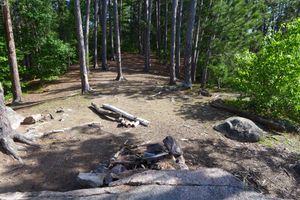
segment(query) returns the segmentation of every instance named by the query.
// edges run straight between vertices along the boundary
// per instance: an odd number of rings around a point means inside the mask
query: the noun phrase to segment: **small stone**
[[[212,96],[209,92],[209,91],[205,89],[201,89],[200,92],[201,95],[207,97],[211,97]]]
[[[120,164],[119,164],[115,166],[111,169],[111,172],[115,174],[119,174],[127,170],[126,167]]]
[[[106,176],[106,174],[104,173],[79,173],[78,177],[77,175],[77,180],[80,185],[84,187],[93,187],[91,188],[99,187],[104,185],[104,180]]]
[[[35,124],[36,123],[41,120],[42,120],[42,115],[40,114],[35,114],[37,115],[32,115],[27,117],[23,120],[22,124],[27,125]]]
[[[61,109],[56,110],[56,113],[64,113],[64,109],[63,108],[59,108]]]
[[[105,176],[104,181],[104,185],[108,185],[112,182],[113,182],[114,177],[112,175],[114,174],[111,173],[109,173]]]
[[[96,168],[91,171],[94,173],[107,173],[108,171],[108,169],[109,161],[105,160],[103,162],[102,160]]]
[[[168,150],[170,154],[175,156],[176,157],[181,156],[183,154],[182,150],[180,146],[175,139],[171,136],[167,136],[163,141],[163,142],[165,146]]]

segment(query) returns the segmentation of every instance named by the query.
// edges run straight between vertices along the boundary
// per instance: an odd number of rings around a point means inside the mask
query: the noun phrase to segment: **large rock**
[[[230,200],[245,200],[249,199],[253,200],[265,200],[270,199],[247,188],[243,183],[227,172],[220,169],[203,169],[195,171],[149,171],[134,175],[125,179],[111,184],[111,187],[88,189],[65,192],[50,192],[50,191],[26,193],[14,193],[0,194],[0,199],[9,199],[20,200],[26,199],[41,200],[45,199],[50,200],[70,199],[107,200],[114,200],[112,199],[125,200],[129,199],[132,200],[179,200],[183,199],[188,200],[219,200],[223,199]]]
[[[265,134],[265,132],[261,129],[252,121],[248,119],[240,117],[232,117],[227,119],[223,122],[215,126],[214,125],[214,129],[222,133],[227,137],[231,139],[243,142],[257,142],[261,140],[261,139]]]
[[[20,115],[11,108],[10,107],[6,107],[7,114],[8,118],[11,123],[13,129],[16,130],[20,125],[24,119],[24,117]]]

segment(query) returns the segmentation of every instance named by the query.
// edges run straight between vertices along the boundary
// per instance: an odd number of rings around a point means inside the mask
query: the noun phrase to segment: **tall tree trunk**
[[[22,100],[22,94],[20,80],[19,76],[17,60],[16,53],[14,38],[12,24],[10,13],[9,4],[8,0],[5,0],[2,7],[4,23],[5,27],[6,39],[8,51],[8,58],[10,66],[11,79],[12,83],[13,103],[20,103]]]
[[[176,76],[179,80],[180,76],[180,71],[181,55],[181,35],[182,19],[183,1],[184,0],[179,0],[180,2],[180,6],[178,10],[178,22],[176,38],[176,49],[175,58],[176,60],[175,71]]]
[[[172,16],[171,33],[171,48],[170,55],[171,59],[170,72],[170,84],[172,85],[176,84],[175,66],[175,46],[176,40],[175,42],[176,36],[176,22],[177,16],[178,0],[173,0],[172,11]]]
[[[80,0],[74,0],[75,8],[76,25],[77,29],[78,46],[80,63],[81,84],[82,93],[86,93],[90,90],[90,86],[89,86],[87,70],[86,63],[85,47],[84,42],[84,38],[82,26],[82,22],[80,6]]]
[[[201,24],[200,19],[200,15],[197,23],[197,28],[195,38],[194,45],[194,49],[192,57],[192,63],[191,72],[191,76],[192,82],[195,82],[196,80],[196,75],[198,56],[197,56],[199,49],[199,39]]]
[[[188,29],[186,35],[185,57],[184,59],[185,75],[184,83],[184,87],[189,88],[193,87],[192,86],[191,77],[191,72],[192,54],[192,46],[193,34],[195,18],[196,12],[197,0],[191,0],[189,13],[190,13],[188,21]]]
[[[145,64],[144,71],[147,72],[149,71],[150,67],[150,49],[151,26],[151,14],[152,0],[145,0],[146,16],[146,34],[145,43],[146,41],[145,48]]]
[[[117,53],[116,57],[117,61],[118,74],[116,80],[121,81],[126,79],[123,76],[122,69],[121,56],[121,52],[120,35],[119,23],[118,8],[118,4],[117,0],[113,0],[114,8],[114,23],[115,27],[114,27],[116,39],[116,43]]]
[[[121,42],[122,32],[122,24],[123,20],[122,22],[123,18],[122,20],[123,15],[122,10],[123,12],[123,2],[124,1],[120,0],[120,3],[119,10],[120,8],[119,13],[119,26],[120,40]]]
[[[102,70],[108,70],[107,59],[107,16],[108,0],[102,0]]]
[[[206,88],[206,86],[208,78],[208,68],[210,61],[212,53],[212,47],[213,41],[214,41],[216,36],[216,32],[215,27],[212,27],[212,32],[210,33],[210,37],[209,37],[207,50],[206,54],[206,58],[205,62],[203,66],[201,77],[201,88],[204,89]],[[210,10],[212,11],[213,5],[213,0],[210,0],[209,9]],[[219,13],[217,13],[216,20],[216,22],[214,23],[218,24],[219,18]]]
[[[160,16],[160,0],[156,0],[156,33],[157,31],[156,35],[157,41],[156,40],[157,44],[156,43],[157,47],[159,54],[159,58],[161,55],[160,56],[161,50],[161,31]]]
[[[94,57],[93,61],[94,60],[93,64],[94,70],[98,65],[98,14],[99,4],[98,6],[99,0],[94,0]]]
[[[86,14],[85,23],[84,40],[85,44],[86,60],[87,70],[89,70],[89,31],[90,15],[90,6],[91,2],[90,0],[86,0]]]
[[[211,47],[212,43],[215,38],[215,34],[212,36],[210,36],[208,44],[208,46],[206,54],[207,54],[206,56],[206,60],[202,70],[201,81],[201,88],[204,89],[206,88],[208,72],[208,67],[209,65],[212,52]]]
[[[139,6],[138,10],[139,8],[138,15],[138,30],[139,34],[138,32],[139,36],[139,54],[143,54],[143,49],[142,36],[143,32],[141,28],[142,24],[141,25],[142,12],[142,8],[143,4],[142,1],[139,1],[138,6]]]
[[[167,43],[168,39],[168,0],[165,0],[165,25],[164,40],[164,51],[165,63],[167,59],[166,60],[167,54],[167,48],[168,44],[167,46],[168,41]]]
[[[109,0],[109,24],[110,28],[109,31],[110,39],[110,43],[111,57],[110,55],[111,60],[115,61],[116,60],[115,53],[114,43],[113,30],[113,16],[112,18],[113,13],[113,9],[110,8],[113,7],[111,0]]]

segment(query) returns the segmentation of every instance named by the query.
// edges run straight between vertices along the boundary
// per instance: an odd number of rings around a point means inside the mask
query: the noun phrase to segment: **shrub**
[[[246,52],[236,56],[236,62],[237,66],[234,81],[237,88],[244,93],[244,97],[249,97],[252,106],[259,112],[273,115],[274,116],[284,116],[299,121],[300,113],[300,19],[298,19],[288,24],[284,24],[278,32],[274,34],[269,34],[265,39],[261,49],[257,54]]]

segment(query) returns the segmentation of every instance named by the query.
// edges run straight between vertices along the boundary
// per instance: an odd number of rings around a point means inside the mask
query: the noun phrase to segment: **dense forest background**
[[[98,67],[103,70],[110,70],[105,60],[112,59],[121,63],[118,54],[118,45],[123,52],[132,52],[145,55],[145,71],[151,70],[149,59],[150,54],[158,57],[162,63],[170,65],[170,84],[175,84],[176,80],[184,80],[183,86],[191,88],[192,84],[199,85],[202,89],[209,88],[225,88],[240,92],[242,95],[238,105],[265,115],[288,118],[299,122],[300,112],[300,0],[175,0],[171,1],[163,0],[121,0],[117,1],[105,0],[81,0],[80,2],[83,32],[84,32],[87,63],[87,69]],[[70,65],[78,63],[79,57],[77,53],[79,48],[76,33],[76,12],[74,0],[9,0],[20,77],[23,90],[26,91],[32,80],[37,80],[45,81],[54,79],[67,71]],[[11,94],[11,82],[4,25],[0,27],[0,81],[4,86],[7,95]],[[119,30],[120,46],[116,37],[116,26]],[[113,9],[114,5],[118,5],[118,13]]]

